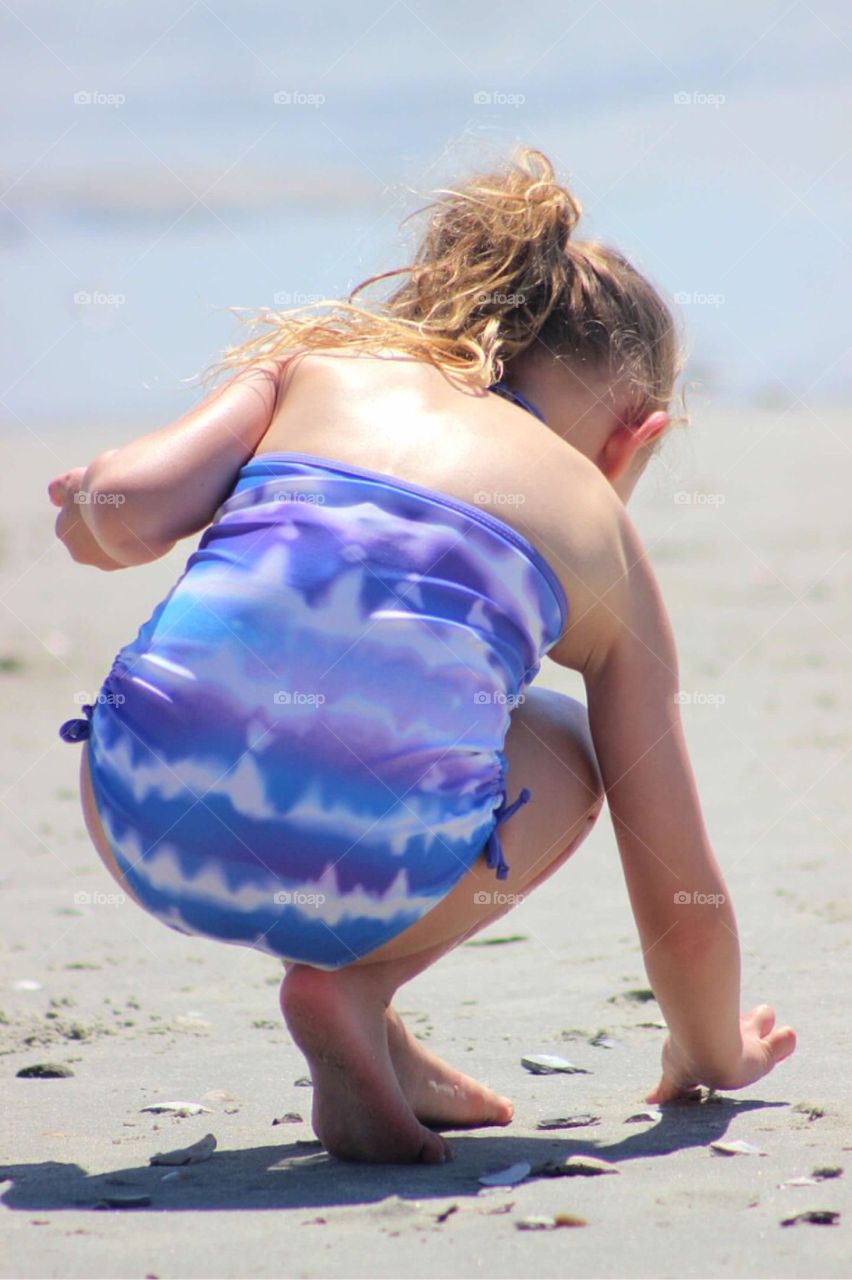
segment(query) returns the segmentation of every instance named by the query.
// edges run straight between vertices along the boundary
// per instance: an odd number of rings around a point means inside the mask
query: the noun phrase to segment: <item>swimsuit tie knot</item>
[[[486,844],[486,865],[491,869],[495,870],[497,879],[506,880],[509,871],[497,833],[497,826],[506,821],[523,805],[527,803],[531,797],[531,791],[527,788],[523,788],[514,802],[507,807],[505,803],[505,792],[501,804],[495,812],[496,821],[495,826]]]

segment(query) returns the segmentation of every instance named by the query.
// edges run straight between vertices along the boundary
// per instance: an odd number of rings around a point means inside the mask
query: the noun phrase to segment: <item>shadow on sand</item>
[[[661,1120],[639,1131],[630,1130],[617,1142],[596,1141],[594,1128],[581,1137],[514,1136],[504,1131],[449,1134],[454,1158],[442,1166],[346,1164],[327,1155],[318,1143],[295,1143],[216,1151],[211,1159],[163,1180],[169,1169],[156,1166],[132,1166],[107,1173],[88,1174],[76,1164],[49,1161],[0,1168],[0,1181],[12,1182],[2,1193],[2,1203],[9,1209],[35,1210],[92,1209],[108,1196],[148,1195],[151,1203],[134,1211],[312,1208],[375,1203],[393,1195],[414,1200],[477,1195],[479,1176],[525,1160],[535,1167],[576,1154],[594,1155],[617,1164],[636,1159],[657,1158],[722,1139],[735,1115],[787,1103],[720,1098],[700,1103],[673,1104],[663,1108]]]

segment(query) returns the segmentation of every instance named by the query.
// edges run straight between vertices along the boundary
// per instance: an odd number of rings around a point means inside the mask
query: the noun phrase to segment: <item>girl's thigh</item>
[[[362,965],[394,960],[459,940],[504,914],[559,867],[588,834],[602,807],[603,791],[584,706],[572,698],[550,690],[533,688],[513,711],[504,747],[507,764],[507,801],[511,803],[524,786],[532,793],[530,801],[496,829],[509,869],[507,878],[500,881],[486,864],[485,850],[444,900],[403,933],[357,962]]]

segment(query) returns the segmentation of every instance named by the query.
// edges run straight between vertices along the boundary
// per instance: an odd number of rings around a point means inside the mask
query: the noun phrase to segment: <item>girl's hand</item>
[[[63,543],[74,561],[106,570],[112,570],[126,567],[107,554],[99,544],[83,517],[82,504],[78,498],[86,468],[77,467],[53,479],[48,486],[48,494],[53,505],[61,509],[54,525],[56,535]]]
[[[667,1038],[662,1050],[662,1076],[658,1085],[646,1098],[647,1102],[660,1104],[688,1096],[702,1084],[727,1090],[739,1089],[753,1083],[769,1073],[778,1063],[792,1054],[796,1047],[796,1035],[793,1029],[787,1026],[775,1028],[775,1013],[769,1005],[759,1005],[740,1019],[742,1046],[739,1061],[733,1064],[729,1070],[707,1079],[690,1063],[671,1037]]]

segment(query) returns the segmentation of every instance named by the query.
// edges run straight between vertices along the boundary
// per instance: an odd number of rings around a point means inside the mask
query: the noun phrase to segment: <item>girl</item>
[[[391,1004],[398,988],[547,880],[581,844],[607,797],[650,983],[669,1027],[660,1080],[647,1099],[663,1104],[701,1085],[734,1090],[756,1081],[795,1049],[795,1036],[765,1004],[739,1017],[740,949],[729,895],[706,835],[679,717],[676,651],[656,581],[624,505],[665,430],[680,357],[671,315],[653,287],[615,250],[573,238],[581,207],[540,152],[524,148],[505,169],[438,194],[421,246],[397,291],[373,310],[352,301],[369,280],[324,317],[261,312],[264,332],[224,354],[234,376],[176,424],[100,456],[50,484],[59,535],[76,561],[111,570],[156,560],[180,539],[205,530],[176,585],[115,659],[94,705],[59,730],[66,741],[84,740],[80,789],[87,828],[105,864],[129,895],[173,929],[261,949],[285,960],[281,1011],[312,1072],[315,1132],[331,1153],[352,1160],[442,1162],[450,1151],[438,1129],[509,1124],[512,1102],[450,1068],[409,1035]],[[583,675],[589,707],[532,684],[544,654]]]

